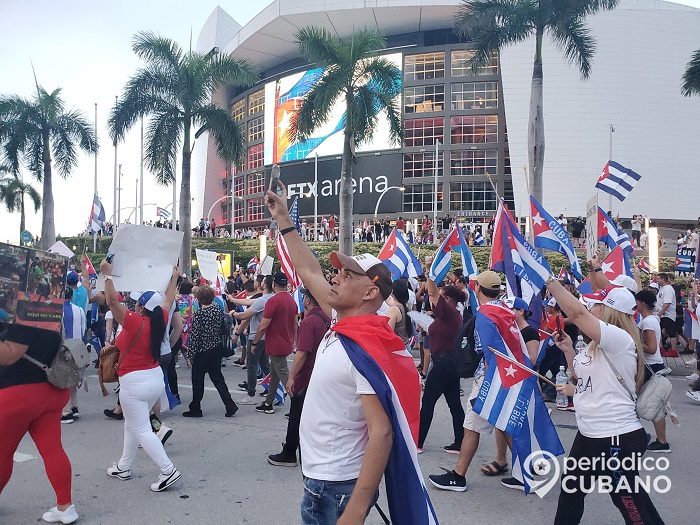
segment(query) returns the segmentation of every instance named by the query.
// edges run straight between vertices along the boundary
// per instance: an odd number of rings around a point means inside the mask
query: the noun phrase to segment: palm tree
[[[472,40],[476,52],[471,65],[476,68],[487,63],[493,50],[499,50],[506,46],[521,42],[534,35],[536,41],[531,89],[528,131],[528,152],[532,194],[542,203],[542,179],[545,148],[543,98],[542,46],[545,34],[551,38],[569,62],[578,66],[582,79],[587,79],[591,74],[592,60],[596,46],[590,30],[585,23],[586,17],[599,11],[615,9],[619,0],[465,0],[456,17],[455,28],[458,33]]]
[[[244,140],[242,131],[229,112],[211,103],[213,93],[221,86],[234,84],[250,86],[258,80],[249,62],[218,54],[216,48],[207,54],[191,51],[185,52],[173,41],[150,32],[140,32],[134,38],[132,48],[135,54],[147,64],[129,79],[108,120],[110,135],[114,141],[122,141],[126,133],[142,116],[150,115],[145,138],[145,158],[148,169],[154,174],[158,183],[167,185],[175,181],[174,167],[178,149],[182,147],[182,177],[180,195],[180,227],[185,233],[180,258],[183,269],[189,275],[191,264],[191,198],[190,183],[191,157],[194,140],[205,130],[213,134],[219,156],[224,160],[238,163],[242,157]]]
[[[292,143],[308,139],[313,132],[327,121],[335,104],[339,102],[345,106],[344,131],[340,192],[339,249],[342,253],[352,255],[352,221],[353,211],[352,166],[355,146],[371,140],[381,111],[385,110],[388,118],[391,142],[400,143],[402,136],[399,104],[397,97],[401,89],[401,71],[388,60],[373,55],[387,47],[386,39],[378,32],[366,29],[355,32],[346,42],[322,28],[309,27],[299,30],[295,36],[301,57],[317,67],[325,69],[320,81],[305,95],[299,110],[292,116],[289,134]]]
[[[693,55],[689,63],[687,64],[685,72],[682,79],[683,83],[681,89],[683,96],[700,95],[700,49],[693,53]]]
[[[98,143],[92,125],[78,109],[66,110],[60,87],[49,93],[37,84],[37,94],[30,100],[13,95],[0,97],[0,141],[3,145],[2,155],[13,173],[18,173],[20,164],[24,163],[28,169],[43,185],[42,202],[43,206],[41,240],[42,249],[47,249],[56,241],[54,215],[54,202],[52,188],[53,165],[54,161],[60,176],[67,178],[78,163],[78,149],[92,155],[98,151]]]
[[[4,166],[0,166],[0,202],[5,205],[8,212],[12,213],[16,211],[20,211],[20,235],[25,229],[25,196],[29,198],[33,203],[35,212],[37,212],[41,206],[41,199],[39,194],[35,188],[30,184],[24,182],[21,177],[16,174],[12,176],[3,175],[11,173],[10,169]]]

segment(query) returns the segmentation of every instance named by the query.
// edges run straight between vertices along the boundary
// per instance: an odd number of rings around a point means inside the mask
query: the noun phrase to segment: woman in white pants
[[[106,261],[102,261],[100,268],[105,280],[105,291],[106,299],[115,319],[123,328],[115,343],[121,352],[117,372],[120,383],[120,401],[124,418],[124,439],[123,452],[120,460],[106,471],[109,476],[122,480],[131,479],[131,469],[139,444],[160,469],[160,477],[150,487],[153,492],[161,492],[180,479],[181,475],[169,459],[159,438],[152,432],[149,414],[150,409],[160,397],[164,389],[163,373],[159,365],[160,350],[167,323],[167,318],[175,297],[175,286],[179,271],[175,268],[164,297],[157,292],[147,291],[140,294],[133,313],[118,302],[118,296],[111,279],[112,265]]]

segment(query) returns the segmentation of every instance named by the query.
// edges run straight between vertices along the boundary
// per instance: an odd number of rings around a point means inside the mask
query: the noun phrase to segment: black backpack
[[[475,329],[476,316],[472,316],[458,331],[453,341],[453,347],[451,354],[453,361],[454,370],[460,378],[468,378],[473,377],[480,363],[482,356],[475,351],[475,339],[474,335]]]

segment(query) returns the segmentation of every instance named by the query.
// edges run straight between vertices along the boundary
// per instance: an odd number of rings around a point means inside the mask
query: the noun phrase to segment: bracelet
[[[604,270],[600,267],[597,267],[599,268],[595,268],[593,271],[595,272],[593,273],[597,272],[601,272]]]
[[[112,280],[112,276],[110,275],[104,275],[103,277],[104,281],[110,281]]]
[[[553,282],[558,280],[557,279],[557,278],[550,274],[546,281],[545,282],[545,286],[547,286]]]
[[[297,229],[293,226],[291,226],[280,230],[280,234],[283,236],[286,235],[286,234],[296,230]]]

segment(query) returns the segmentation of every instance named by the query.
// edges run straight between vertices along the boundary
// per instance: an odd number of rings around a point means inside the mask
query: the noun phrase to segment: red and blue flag
[[[582,278],[580,262],[566,229],[559,224],[542,206],[532,195],[531,198],[531,210],[534,241],[535,247],[543,248],[563,254],[569,261],[573,275],[580,281]]]
[[[402,235],[398,234],[395,227],[377,257],[390,269],[392,276],[392,280],[396,280],[402,277],[413,278],[417,278],[422,272],[421,265]]]

